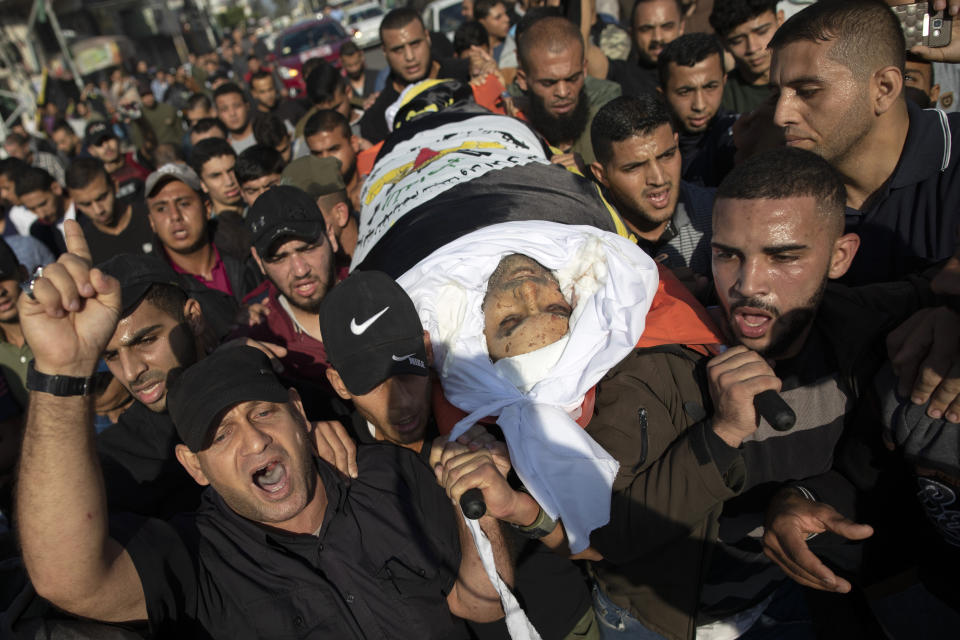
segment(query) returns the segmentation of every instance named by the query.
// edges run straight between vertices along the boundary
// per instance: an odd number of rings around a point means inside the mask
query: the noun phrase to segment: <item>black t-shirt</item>
[[[513,592],[530,620],[543,638],[565,638],[592,605],[590,592],[578,567],[571,561],[553,552],[538,540],[524,539],[517,536],[518,546],[515,561],[515,583]],[[503,619],[488,623],[466,622],[475,640],[509,640],[510,636]],[[377,442],[366,420],[358,412],[354,411],[340,420],[349,425],[357,441],[363,445]],[[439,435],[436,422],[431,416],[424,435],[424,443],[419,456],[428,469],[431,441]]]
[[[109,510],[113,512],[126,511],[150,517],[169,518],[178,513],[196,510],[202,489],[187,473],[175,457],[174,447],[180,441],[169,414],[154,412],[137,401],[121,415],[117,422],[98,434],[95,441],[104,477]]]
[[[246,520],[231,510],[213,489],[206,490],[199,512],[173,521],[114,519],[112,534],[125,546],[135,564],[144,589],[151,631],[164,637],[273,638],[285,637],[360,638],[462,638],[462,627],[450,613],[445,599],[456,579],[460,563],[459,534],[452,505],[430,471],[411,452],[393,445],[368,445],[358,451],[359,479],[349,481],[321,460],[316,463],[329,502],[319,536],[289,534]]]
[[[149,222],[146,204],[141,200],[133,204],[131,218],[126,228],[118,235],[109,234],[100,230],[84,215],[80,216],[81,222],[91,253],[94,264],[98,264],[120,254],[149,254],[154,252],[155,241]]]
[[[642,64],[634,49],[627,60],[610,60],[606,79],[619,83],[622,89],[622,95],[635,97],[647,94],[656,93],[659,82],[659,78],[656,65],[650,66]]]

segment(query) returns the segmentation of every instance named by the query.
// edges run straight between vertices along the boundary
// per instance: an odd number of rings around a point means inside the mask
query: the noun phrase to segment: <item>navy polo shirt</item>
[[[464,637],[463,625],[450,614],[446,601],[460,568],[460,544],[456,519],[451,503],[428,468],[411,452],[398,446],[377,444],[360,447],[358,454],[359,479],[348,481],[322,460],[316,464],[329,501],[319,535],[290,534],[252,522],[234,513],[216,492],[208,488],[198,513],[169,522],[154,519],[114,523],[112,534],[130,553],[143,585],[151,631],[163,637],[269,638],[408,639]]]
[[[861,235],[861,245],[850,270],[843,279],[844,284],[854,285],[893,280],[928,267],[951,256],[957,244],[960,221],[960,164],[958,157],[960,153],[960,134],[960,113],[947,114],[935,109],[924,110],[908,101],[909,128],[899,162],[889,180],[858,210],[848,207],[846,211],[846,230]]]

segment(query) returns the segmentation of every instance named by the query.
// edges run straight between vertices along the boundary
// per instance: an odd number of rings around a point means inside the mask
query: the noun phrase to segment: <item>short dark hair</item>
[[[4,140],[4,145],[8,142],[12,143],[18,146],[24,146],[29,144],[29,138],[16,132],[9,132]]]
[[[225,124],[218,118],[212,117],[202,118],[196,121],[191,129],[191,133],[195,133],[200,134],[205,133],[212,129],[217,128],[221,130],[225,137],[228,131]]]
[[[731,31],[750,20],[768,12],[777,13],[777,0],[722,0],[714,3],[709,19],[710,25],[720,38],[725,38]]]
[[[462,23],[456,30],[454,34],[453,44],[453,48],[456,55],[468,50],[473,46],[478,46],[483,47],[489,45],[489,36],[487,30],[480,22],[475,20]]]
[[[334,131],[339,129],[345,138],[349,140],[352,134],[348,120],[339,112],[329,109],[323,109],[316,112],[308,118],[303,130],[303,135],[304,139],[308,138],[320,132],[325,132]]]
[[[62,130],[66,131],[69,133],[76,135],[76,133],[72,126],[63,118],[58,118],[54,121],[50,130],[51,136],[54,132]]]
[[[185,104],[184,111],[192,110],[202,106],[207,110],[209,110],[213,107],[209,96],[204,93],[197,92],[190,95]]]
[[[107,186],[112,186],[111,180],[103,162],[97,158],[89,157],[81,157],[73,160],[66,172],[65,177],[66,187],[69,189],[82,189],[87,187],[99,176],[103,176],[107,182]]]
[[[835,43],[826,55],[829,59],[847,67],[859,80],[863,80],[876,69],[887,66],[893,66],[903,71],[905,60],[905,39],[898,19],[885,3],[878,0],[821,0],[794,15],[781,26],[771,40],[768,46],[775,51],[795,42]]]
[[[19,158],[11,157],[0,159],[0,176],[6,177],[15,183],[19,182],[24,172],[31,166]]]
[[[221,85],[214,91],[213,98],[215,103],[217,98],[221,96],[235,93],[238,94],[246,101],[246,95],[240,86],[233,82],[228,82]]]
[[[387,30],[396,30],[401,29],[416,20],[426,31],[426,28],[420,15],[417,11],[409,7],[400,7],[392,10],[386,14],[381,23],[379,29],[379,35],[382,42],[383,40],[383,33]]]
[[[361,50],[357,44],[351,40],[343,44],[340,49],[339,53],[339,57],[350,56],[360,52]]]
[[[241,186],[245,183],[269,175],[282,173],[285,166],[282,156],[275,148],[261,144],[257,144],[246,149],[239,155],[234,169],[237,180]]]
[[[26,194],[38,191],[50,191],[55,179],[46,170],[36,167],[28,167],[15,184],[15,191],[17,196],[21,197]]]
[[[326,62],[312,70],[305,80],[306,88],[306,94],[311,103],[316,105],[333,100],[337,89],[343,90],[346,85],[346,81],[336,68]]]
[[[635,0],[630,16],[630,22],[628,26],[628,31],[632,32],[635,21],[637,11],[640,6],[647,3],[653,2],[658,0]],[[674,0],[681,22],[685,17],[685,11],[683,3],[681,0]],[[727,0],[715,0],[715,2],[723,2]]]
[[[280,117],[272,113],[260,113],[253,119],[253,132],[256,143],[276,148],[283,141],[285,137],[289,137],[290,133],[283,121]]]
[[[597,112],[591,125],[591,140],[596,159],[602,164],[608,163],[612,158],[612,143],[623,141],[633,136],[646,135],[665,124],[676,130],[670,111],[661,98],[653,93],[643,93],[637,96],[621,96],[610,101]]]
[[[817,208],[821,215],[834,223],[838,234],[842,232],[845,222],[846,190],[839,174],[824,158],[810,151],[787,147],[780,147],[756,154],[734,167],[718,187],[715,198],[752,200],[763,199],[780,200],[795,197],[812,196],[817,202]]]
[[[491,10],[498,4],[502,4],[506,7],[505,0],[475,0],[473,12],[474,20],[480,20],[488,16]]]
[[[190,159],[190,165],[198,176],[202,176],[202,170],[204,165],[211,159],[223,156],[230,156],[236,159],[237,155],[231,144],[222,138],[208,138],[198,142],[191,150]]]
[[[723,71],[723,61],[724,51],[717,38],[713,34],[697,33],[691,33],[680,36],[671,42],[665,45],[658,58],[658,71],[660,86],[666,88],[669,77],[669,64],[673,63],[679,66],[692,67],[712,55],[718,55],[721,71]]]
[[[325,59],[318,57],[308,59],[304,62],[301,68],[301,76],[304,80],[320,65],[328,64]]]
[[[546,51],[555,52],[564,51],[566,47],[575,42],[579,43],[583,56],[586,52],[582,36],[578,28],[569,19],[549,16],[537,20],[526,29],[519,38],[517,44],[517,51],[519,66],[525,71],[529,71],[531,62],[531,56],[534,51]]]
[[[248,86],[252,89],[255,80],[261,80],[265,78],[269,78],[273,83],[273,76],[271,71],[263,68],[252,74]]]
[[[128,315],[138,308],[142,302],[149,302],[179,323],[185,320],[184,308],[189,296],[183,289],[176,285],[164,283],[153,283],[145,293],[140,303],[133,306],[128,313]]]

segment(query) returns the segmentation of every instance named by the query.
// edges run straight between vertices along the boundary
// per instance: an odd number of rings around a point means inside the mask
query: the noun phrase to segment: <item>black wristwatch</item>
[[[61,375],[50,375],[39,372],[35,367],[35,361],[31,360],[28,365],[26,381],[26,389],[33,391],[38,391],[62,397],[77,396],[86,396],[92,393],[94,388],[95,374],[88,377],[76,377]]]

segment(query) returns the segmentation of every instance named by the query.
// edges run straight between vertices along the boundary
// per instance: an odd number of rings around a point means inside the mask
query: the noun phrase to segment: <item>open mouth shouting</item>
[[[772,313],[766,310],[753,307],[742,306],[733,311],[732,318],[738,333],[745,338],[756,339],[761,338],[766,335],[772,326],[776,318]]]
[[[286,467],[280,460],[272,460],[256,468],[251,475],[252,481],[257,490],[263,493],[268,500],[279,500],[285,497],[289,494],[290,487],[289,478]]]
[[[645,196],[649,203],[656,209],[665,209],[669,204],[671,188],[668,186],[647,191]]]

